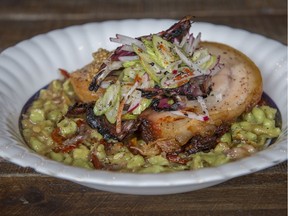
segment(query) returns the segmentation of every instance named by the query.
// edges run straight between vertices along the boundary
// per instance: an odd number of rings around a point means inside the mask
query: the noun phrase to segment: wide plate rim
[[[38,172],[69,180],[85,183],[97,184],[111,186],[121,186],[142,187],[161,187],[198,184],[214,181],[225,181],[229,179],[261,170],[287,160],[287,147],[285,144],[285,137],[284,140],[279,148],[269,149],[264,150],[249,158],[223,165],[223,166],[215,168],[206,168],[202,170],[190,171],[179,171],[175,173],[145,174],[120,173],[94,170],[93,171],[81,169],[82,168],[72,167],[50,160],[47,161],[43,158],[29,150],[25,149],[21,146],[14,146],[14,147],[23,151],[23,157],[33,157],[33,160],[23,163],[23,158],[11,158],[11,156],[3,151],[0,151],[0,155],[11,162],[21,166],[28,166],[33,168]],[[48,34],[53,34],[56,32],[66,31],[74,28],[74,29],[98,25],[114,25],[120,23],[141,21],[142,22],[151,22],[155,21],[160,22],[167,22],[172,23],[176,21],[171,19],[129,19],[127,20],[112,20],[100,22],[93,22],[80,25],[74,25],[60,29],[56,29],[33,37],[22,41],[2,51],[0,55],[0,60],[8,52],[16,47],[21,47],[24,42],[24,44],[38,37],[42,37]],[[246,30],[235,28],[228,26],[215,24],[204,22],[197,22],[197,26],[206,26],[216,28],[226,29],[228,31],[235,31],[239,32],[266,40],[274,46],[281,46],[284,50],[288,47],[279,42],[265,36],[250,32]],[[264,157],[268,160],[260,165],[255,166],[251,168],[245,167],[245,163],[251,165],[254,159],[262,161]],[[243,170],[232,171],[232,168],[240,163],[240,166],[244,160],[245,161]],[[283,152],[278,159],[274,163],[270,156],[272,153],[277,154]],[[2,141],[6,139],[0,137],[0,150],[10,145]],[[47,163],[52,166],[50,168],[61,166],[56,170],[60,170],[63,172],[54,172],[46,167]],[[38,165],[33,164],[35,160],[39,160]],[[146,179],[145,181],[141,181],[142,177]],[[230,170],[229,174],[222,172],[226,172]],[[77,172],[77,175],[72,172],[73,171]],[[99,174],[103,175],[100,179]],[[182,178],[178,178],[180,174]],[[164,178],[166,182],[162,182]],[[7,140],[13,142],[13,140]]]

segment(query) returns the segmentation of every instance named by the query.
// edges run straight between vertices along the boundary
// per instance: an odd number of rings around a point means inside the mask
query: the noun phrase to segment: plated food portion
[[[267,140],[279,136],[281,129],[275,122],[277,109],[262,99],[263,91],[261,73],[255,64],[241,52],[224,44],[202,41],[200,32],[197,36],[190,33],[191,21],[190,17],[185,17],[165,31],[135,38],[119,34],[110,41],[121,44],[117,49],[110,51],[101,48],[93,54],[94,61],[80,69],[71,73],[61,69],[62,79],[52,81],[47,88],[42,89],[31,104],[25,108],[21,118],[22,134],[28,145],[35,151],[52,159],[71,165],[89,168],[125,172],[151,173],[198,169],[203,167],[216,166],[248,156],[266,147]]]

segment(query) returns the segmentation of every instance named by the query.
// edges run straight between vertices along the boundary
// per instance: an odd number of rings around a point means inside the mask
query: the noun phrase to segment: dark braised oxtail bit
[[[77,102],[75,103],[67,109],[69,110],[67,112],[65,115],[67,117],[73,117],[81,115],[86,114],[87,109],[89,106],[93,106],[93,104],[91,103],[83,103]]]
[[[99,88],[102,82],[108,75],[110,73],[107,67],[111,66],[106,64],[113,64],[113,62],[118,61],[120,56],[130,56],[137,55],[133,52],[126,51],[121,49],[122,46],[119,46],[106,61],[110,63],[103,63],[100,68],[99,72],[94,76],[89,86],[89,90],[92,91],[97,91]],[[183,18],[178,22],[173,25],[168,29],[164,31],[162,31],[156,34],[158,35],[169,41],[174,42],[174,39],[181,41],[184,36],[189,32],[191,25],[191,16],[186,16]],[[138,37],[137,39],[141,39],[143,37],[148,39],[152,36],[151,35],[147,35],[147,36]],[[116,68],[119,69],[121,68]]]
[[[211,92],[212,87],[211,76],[207,75],[203,75],[191,79],[183,85],[176,88],[170,88],[164,89],[157,86],[153,88],[145,89],[138,89],[142,92],[142,96],[152,100],[151,108],[157,111],[171,111],[181,109],[185,102],[183,102],[181,96],[186,98],[188,100],[194,100],[200,96],[204,98]]]
[[[97,130],[103,137],[106,140],[114,139],[115,140],[121,141],[128,136],[134,133],[138,128],[140,124],[140,120],[134,119],[136,120],[127,120],[122,122],[122,129],[120,133],[117,133],[115,124],[111,124],[104,115],[100,116],[96,116],[94,113],[93,109],[94,105],[93,103],[75,103],[74,105],[70,106],[66,114],[64,115],[67,117],[77,117],[82,116],[82,117],[86,116],[86,123],[92,128]]]
[[[215,131],[213,135],[209,136],[201,137],[203,136],[198,135],[191,138],[188,143],[183,146],[182,147],[183,152],[190,154],[194,154],[201,151],[205,152],[209,151],[214,148],[215,148],[218,142],[218,139],[223,135],[230,130],[230,125],[226,124],[221,124],[223,125],[218,126]]]
[[[106,118],[105,116],[96,116],[93,111],[93,106],[89,106],[91,107],[87,107],[87,113],[86,120],[88,124],[91,128],[96,129],[102,135],[105,140],[113,139],[116,140],[121,141],[126,137],[129,135],[134,133],[138,128],[141,122],[138,120],[131,120],[123,121],[122,125],[122,129],[120,133],[117,133],[115,124],[111,124]]]

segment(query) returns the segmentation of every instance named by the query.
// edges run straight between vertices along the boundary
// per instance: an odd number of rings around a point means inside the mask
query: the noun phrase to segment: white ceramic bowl
[[[258,66],[262,73],[264,81],[264,90],[275,101],[281,112],[283,124],[283,132],[274,145],[250,157],[214,168],[207,168],[195,171],[184,171],[171,173],[151,174],[139,174],[110,172],[108,171],[88,170],[65,165],[38,155],[28,148],[21,137],[18,125],[19,115],[24,104],[34,93],[54,79],[59,77],[57,69],[62,68],[71,71],[81,67],[92,60],[91,53],[102,47],[110,50],[118,46],[109,41],[109,37],[114,37],[116,33],[132,36],[139,36],[157,32],[167,28],[176,21],[172,20],[160,20],[144,19],[138,20],[110,21],[99,23],[92,23],[53,31],[22,42],[2,52],[0,58],[0,156],[18,165],[33,168],[38,172],[59,178],[65,179],[94,188],[107,191],[131,194],[167,194],[185,192],[200,189],[220,183],[232,178],[270,167],[287,159],[287,47],[277,42],[259,35],[253,34],[246,31],[204,23],[196,23],[192,25],[191,31],[197,33],[202,31],[202,39],[225,43],[241,51],[250,57]]]

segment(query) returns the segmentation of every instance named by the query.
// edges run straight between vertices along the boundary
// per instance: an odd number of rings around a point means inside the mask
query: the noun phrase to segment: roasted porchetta
[[[259,101],[262,95],[262,79],[259,69],[249,58],[239,51],[229,46],[214,42],[201,41],[201,33],[195,37],[190,33],[191,17],[185,17],[165,31],[136,38],[118,35],[110,41],[122,44],[112,52],[105,52],[94,58],[103,61],[100,67],[95,67],[95,61],[70,75],[71,82],[80,102],[69,108],[68,115],[85,112],[87,122],[90,127],[98,130],[106,140],[113,139],[127,144],[129,148],[143,155],[155,155],[164,152],[171,155],[183,152],[190,154],[214,148],[217,143],[217,139],[225,133],[233,122],[244,112],[251,110]],[[135,138],[145,141],[145,145],[134,142]]]

